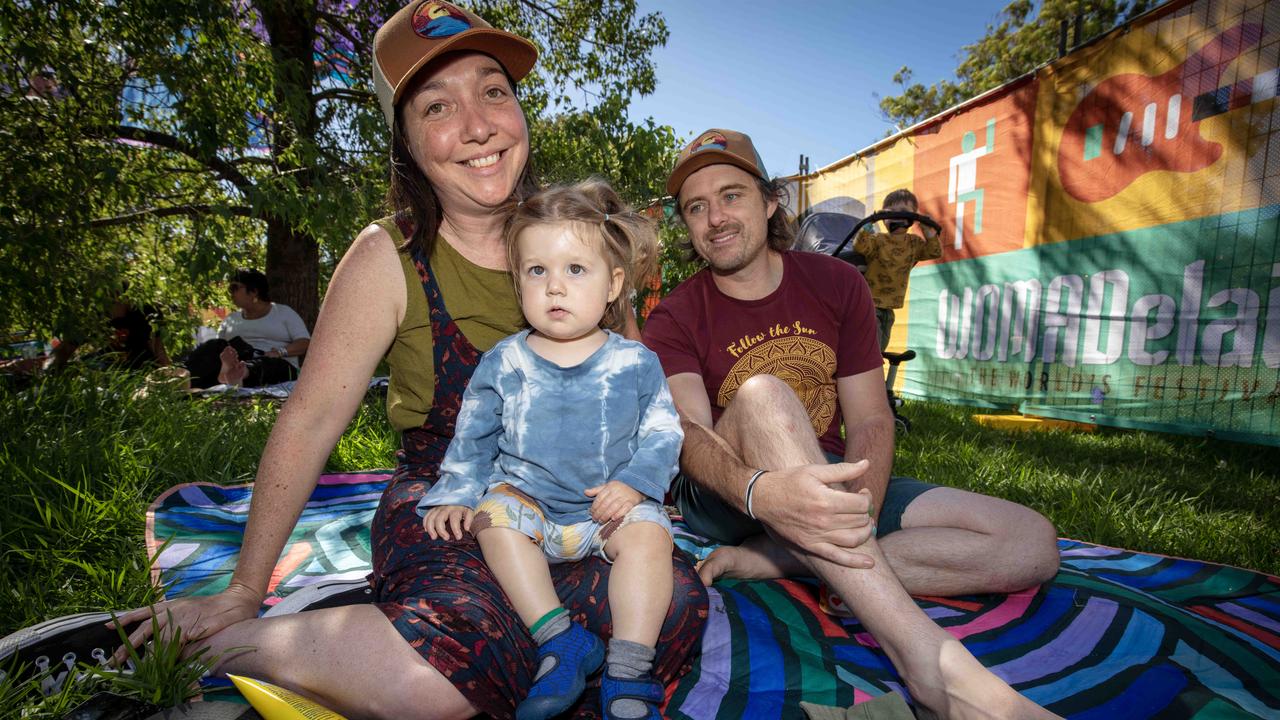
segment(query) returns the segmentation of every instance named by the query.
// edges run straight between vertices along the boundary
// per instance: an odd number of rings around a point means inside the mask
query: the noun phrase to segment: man
[[[866,283],[852,266],[823,255],[789,252],[792,238],[773,185],[747,135],[717,128],[700,135],[682,153],[666,185],[688,230],[692,248],[708,265],[665,298],[646,322],[644,340],[660,357],[685,428],[681,475],[672,486],[673,495],[692,529],[727,544],[704,562],[700,573],[708,584],[720,576],[763,578],[802,573],[816,575],[838,594],[883,646],[919,702],[947,717],[1049,716],[984,669],[957,641],[930,621],[906,593],[947,595],[1016,590],[1047,580],[1056,573],[1058,556],[1053,526],[1036,512],[1006,501],[890,475],[894,425],[885,397],[873,306]]]

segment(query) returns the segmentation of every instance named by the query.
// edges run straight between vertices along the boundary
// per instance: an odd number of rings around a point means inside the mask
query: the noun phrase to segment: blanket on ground
[[[1074,718],[1280,717],[1280,578],[1226,566],[1124,550],[1060,539],[1062,568],[1052,583],[1015,594],[916,599],[928,615],[962,641],[976,657],[1023,694],[1063,716]],[[668,688],[667,716],[695,720],[751,718],[802,718],[799,701],[848,706],[904,686],[883,652],[856,620],[829,617],[818,609],[816,583],[804,580],[720,582],[710,591],[710,613],[700,658],[691,673]],[[166,491],[147,514],[147,540],[156,575],[170,598],[214,592],[227,585],[237,558],[253,487],[190,483]],[[278,562],[267,604],[274,604],[294,590],[315,582],[363,577],[369,570],[368,526],[389,472],[324,475]],[[705,556],[714,546],[677,524],[678,545],[696,556]]]

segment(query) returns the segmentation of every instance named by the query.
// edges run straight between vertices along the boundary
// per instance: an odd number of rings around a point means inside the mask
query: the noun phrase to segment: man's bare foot
[[[908,678],[908,687],[917,701],[942,718],[957,720],[999,718],[1009,720],[1048,720],[1059,717],[1019,693],[983,666],[955,638],[949,638],[940,649],[937,668],[942,677],[933,679]]]
[[[241,360],[233,347],[227,346],[220,355],[222,366],[218,376],[218,381],[223,384],[239,386],[248,374],[248,366]]]
[[[806,567],[789,552],[764,533],[747,539],[739,546],[725,546],[717,549],[697,565],[699,575],[704,584],[709,586],[720,577],[743,579],[773,579],[809,573]]]

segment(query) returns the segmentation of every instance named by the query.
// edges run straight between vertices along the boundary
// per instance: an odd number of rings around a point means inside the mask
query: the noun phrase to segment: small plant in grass
[[[133,667],[132,672],[124,672],[111,668],[87,667],[90,673],[105,682],[110,690],[120,695],[132,698],[163,708],[173,707],[184,703],[200,693],[199,682],[217,662],[219,656],[212,656],[206,646],[185,654],[181,628],[173,624],[171,614],[166,612],[167,625],[163,629],[154,613],[151,618],[151,637],[142,653],[132,646],[123,628],[116,627],[127,656],[127,663]]]

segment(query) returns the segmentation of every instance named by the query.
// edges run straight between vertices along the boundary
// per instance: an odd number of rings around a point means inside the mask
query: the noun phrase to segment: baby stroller
[[[940,232],[940,226],[928,216],[910,212],[892,211],[880,211],[863,218],[839,212],[816,212],[809,215],[802,221],[798,234],[797,249],[828,254],[846,261],[853,265],[861,272],[866,273],[867,260],[854,249],[853,240],[864,227],[873,223],[888,220],[903,219],[929,226]],[[902,353],[886,352],[881,354],[890,363],[886,381],[886,391],[897,429],[905,434],[910,431],[910,421],[898,412],[904,402],[892,391],[899,365],[915,358],[917,353],[909,349]]]

